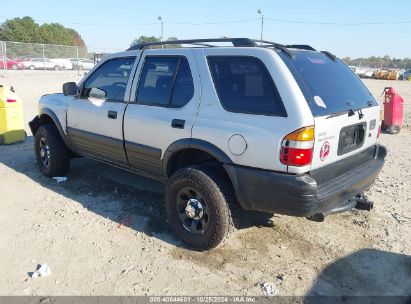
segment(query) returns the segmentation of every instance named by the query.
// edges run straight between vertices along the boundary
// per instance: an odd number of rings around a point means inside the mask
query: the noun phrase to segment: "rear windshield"
[[[355,110],[377,105],[377,103],[372,95],[367,88],[348,66],[338,59],[334,61],[324,54],[310,51],[294,51],[292,59],[282,52],[279,54],[290,70],[300,87],[305,97],[314,116],[319,116],[346,111],[351,109]]]

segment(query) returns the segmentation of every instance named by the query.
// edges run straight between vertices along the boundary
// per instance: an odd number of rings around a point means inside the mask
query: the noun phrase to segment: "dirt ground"
[[[405,128],[397,135],[382,134],[379,141],[389,149],[385,166],[376,183],[367,194],[375,204],[373,212],[355,211],[330,216],[322,223],[311,222],[306,219],[256,213],[241,215],[241,228],[225,246],[213,251],[201,253],[187,250],[168,228],[163,207],[163,185],[91,160],[80,158],[72,161],[67,183],[58,183],[41,175],[36,165],[33,149],[33,139],[27,127],[29,136],[24,143],[0,147],[0,254],[1,260],[0,295],[263,295],[259,283],[269,282],[275,285],[279,295],[303,296],[308,295],[411,295],[411,129]],[[74,72],[10,72],[0,74],[0,84],[12,85],[23,100],[25,118],[27,122],[36,114],[39,95],[61,91],[62,82],[81,80]],[[366,84],[378,99],[384,87],[393,85],[405,99],[405,121],[409,125],[411,121],[411,82],[366,80]],[[41,263],[48,263],[53,274],[35,279],[28,276]]]

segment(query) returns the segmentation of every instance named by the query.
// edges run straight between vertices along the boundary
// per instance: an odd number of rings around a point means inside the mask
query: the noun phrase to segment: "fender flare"
[[[164,153],[163,160],[163,168],[165,176],[168,176],[169,166],[174,157],[179,152],[185,149],[194,149],[199,150],[205,152],[209,154],[219,161],[220,163],[225,164],[232,164],[233,162],[227,154],[219,148],[213,144],[206,141],[199,139],[191,138],[184,138],[174,142],[168,147]]]
[[[51,109],[47,108],[42,108],[40,111],[39,115],[37,116],[31,121],[29,123],[30,128],[32,132],[33,136],[35,136],[36,131],[41,124],[41,117],[44,115],[50,117],[56,126],[59,132],[59,133],[65,144],[70,150],[72,150],[72,146],[68,134],[65,133],[57,116]]]

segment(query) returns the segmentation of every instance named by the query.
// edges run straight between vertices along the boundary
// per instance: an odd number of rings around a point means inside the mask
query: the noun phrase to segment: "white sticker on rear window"
[[[316,104],[320,107],[326,108],[326,105],[320,96],[314,96],[314,100]]]

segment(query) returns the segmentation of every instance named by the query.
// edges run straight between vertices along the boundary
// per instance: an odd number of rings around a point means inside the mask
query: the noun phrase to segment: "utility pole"
[[[163,20],[161,16],[157,16],[159,17],[157,18],[160,22],[161,26],[161,33],[160,40],[162,43],[163,39]],[[162,44],[162,48],[164,47]]]
[[[261,28],[260,39],[260,43],[262,46],[263,37],[264,21],[264,16],[261,9],[258,9],[257,13],[261,16]]]

